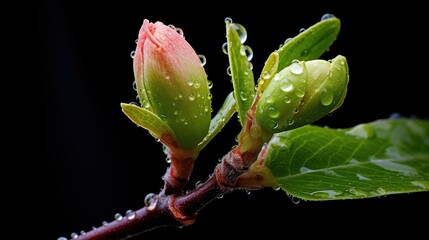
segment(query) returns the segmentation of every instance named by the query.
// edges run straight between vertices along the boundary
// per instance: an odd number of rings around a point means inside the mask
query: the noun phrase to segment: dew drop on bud
[[[184,33],[182,29],[181,28],[177,28],[175,29],[178,34],[183,37],[184,37]]]
[[[293,74],[298,75],[303,73],[303,68],[299,63],[295,62],[293,62],[290,67],[290,70]]]
[[[194,101],[195,99],[195,94],[193,93],[191,93],[188,98],[189,98],[190,101]]]
[[[274,119],[279,117],[280,111],[277,109],[273,107],[269,107],[267,110],[268,114],[269,117]]]
[[[201,62],[201,64],[203,67],[206,63],[206,57],[204,55],[200,54],[198,56]]]
[[[196,89],[200,88],[201,84],[201,83],[197,81],[198,82],[195,82],[194,86]]]
[[[226,17],[224,20],[226,24],[227,23],[232,24],[233,22],[233,21],[230,17]]]
[[[136,216],[136,212],[132,210],[127,210],[126,212],[126,216],[128,220],[133,220]]]
[[[223,195],[221,195],[217,196],[218,199],[222,199],[223,197]]]
[[[174,30],[176,30],[175,26],[172,24],[170,24],[167,26]]]
[[[64,237],[61,237],[57,238],[57,240],[68,240],[68,239]]]
[[[135,43],[138,44],[139,39],[137,39],[136,38]]]
[[[152,211],[156,208],[158,201],[158,195],[157,195],[153,193],[150,193],[145,197],[144,202],[146,207],[148,211]]]
[[[117,221],[121,221],[123,218],[123,216],[121,214],[117,213],[114,215],[115,220]]]
[[[191,79],[188,83],[189,86],[193,86],[194,84],[194,83]]]
[[[236,23],[231,25],[237,33],[240,39],[240,42],[243,43],[247,40],[247,30],[240,24]]]
[[[299,33],[301,33],[305,31],[307,29],[303,28],[300,28],[299,31]]]
[[[86,232],[82,230],[81,232],[80,230],[80,235],[85,235],[86,233]]]
[[[108,222],[107,221],[103,221],[102,224],[102,226],[107,226],[108,224]]]
[[[326,20],[331,18],[335,18],[336,17],[332,14],[327,13],[325,14],[321,17],[321,21]]]
[[[284,92],[288,92],[292,91],[294,87],[293,83],[289,80],[285,78],[285,80],[284,78],[281,82],[281,90]]]
[[[288,120],[288,124],[291,125],[295,124],[294,123],[294,119],[293,118],[289,118]]]
[[[94,225],[92,228],[92,231],[95,231],[97,229]]]
[[[140,105],[136,102],[131,102],[128,104],[133,105],[140,107]]]
[[[210,80],[209,79],[207,85],[208,83],[208,89],[211,89],[213,86],[213,82]]]
[[[301,98],[305,95],[305,91],[303,89],[299,88],[298,88],[295,93],[296,96]]]
[[[222,50],[224,54],[228,54],[228,44],[226,41],[222,46]]]
[[[325,88],[323,88],[320,96],[320,100],[321,104],[325,106],[329,106],[333,101],[333,96],[332,92],[328,90]]]
[[[134,90],[138,91],[137,90],[137,85],[135,80],[132,85]]]
[[[130,57],[133,58],[134,58],[135,54],[135,51],[133,51],[130,53]]]
[[[72,234],[71,232],[71,237],[72,239],[76,239],[80,236],[78,234],[73,232]]]

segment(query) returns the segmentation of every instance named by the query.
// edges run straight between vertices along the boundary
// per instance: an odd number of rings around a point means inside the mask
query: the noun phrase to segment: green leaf
[[[208,134],[207,135],[198,145],[198,148],[200,152],[221,130],[229,120],[235,112],[235,106],[236,102],[234,98],[232,91],[227,97],[224,102],[222,106],[219,110],[215,116],[211,121]]]
[[[281,188],[293,196],[308,200],[328,200],[366,198],[392,194],[425,191],[429,191],[429,122],[415,119],[397,119],[395,120],[381,120],[347,129],[332,129],[308,125],[304,127],[274,135],[267,148],[265,165],[270,171],[274,179]]]
[[[337,18],[328,18],[330,19],[323,20],[315,24],[288,41],[277,51],[279,55],[279,60],[278,71],[290,65],[294,59],[301,60],[311,60],[319,58],[325,51],[327,51],[334,41],[335,41],[340,30],[340,20]]]
[[[121,103],[121,107],[124,114],[128,116],[128,118],[139,126],[146,129],[156,138],[160,139],[163,134],[170,134],[174,137],[174,134],[170,127],[155,114],[148,110],[132,104]]]
[[[228,53],[230,66],[230,70],[231,74],[234,91],[234,96],[236,100],[236,109],[242,126],[245,126],[246,122],[246,113],[250,108],[252,104],[255,93],[254,85],[255,86],[253,73],[251,68],[251,64],[248,60],[246,53],[246,47],[241,42],[240,37],[237,31],[244,28],[242,25],[235,23],[232,24],[226,21]]]
[[[266,61],[260,77],[258,81],[258,95],[260,96],[268,85],[268,84],[276,73],[277,73],[279,60],[279,56],[277,52],[272,52]]]

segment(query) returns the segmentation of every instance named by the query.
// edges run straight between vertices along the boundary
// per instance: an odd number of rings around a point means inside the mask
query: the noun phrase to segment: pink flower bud
[[[142,107],[151,111],[170,126],[175,136],[178,146],[182,148],[194,148],[206,135],[209,129],[211,114],[211,97],[208,86],[207,76],[198,55],[182,35],[178,33],[174,27],[167,26],[160,22],[152,23],[145,19],[140,30],[137,45],[134,56],[134,72],[139,99]]]

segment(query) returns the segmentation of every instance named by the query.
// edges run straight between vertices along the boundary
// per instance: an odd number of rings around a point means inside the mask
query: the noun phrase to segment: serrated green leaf
[[[222,106],[218,111],[214,118],[211,121],[209,131],[207,135],[203,140],[202,142],[198,144],[198,148],[200,152],[221,130],[233,115],[235,112],[235,106],[236,102],[233,95],[232,91],[227,97],[224,102]]]
[[[141,127],[146,129],[156,138],[160,139],[163,134],[171,134],[172,137],[174,134],[170,127],[155,114],[148,110],[132,104],[121,103],[122,110],[127,117],[136,124]]]
[[[279,60],[278,71],[290,65],[294,59],[301,60],[311,60],[319,58],[323,53],[327,51],[334,41],[335,41],[340,30],[340,20],[337,18],[331,18],[319,22],[308,28],[295,37],[286,42],[281,48],[277,51],[279,55]]]
[[[415,119],[397,119],[395,120],[381,120],[347,129],[332,129],[308,125],[300,128],[274,135],[268,146],[265,164],[280,187],[293,196],[308,200],[328,200],[366,198],[392,194],[425,191],[429,191],[429,122]]]
[[[236,109],[242,126],[245,126],[246,118],[246,113],[250,108],[252,104],[255,93],[254,85],[255,86],[253,73],[252,71],[250,62],[248,60],[244,46],[241,42],[240,37],[237,32],[235,26],[242,26],[238,24],[231,24],[226,21],[227,35],[228,55],[229,57],[230,69],[234,91],[234,96],[236,100]]]

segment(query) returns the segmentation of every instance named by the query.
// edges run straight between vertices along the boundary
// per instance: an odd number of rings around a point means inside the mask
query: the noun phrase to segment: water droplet
[[[321,92],[320,99],[321,104],[325,106],[329,106],[333,101],[333,96],[332,92],[325,88],[323,88]]]
[[[183,37],[184,37],[184,33],[182,29],[181,28],[177,28],[175,29],[178,34]]]
[[[183,94],[181,93],[179,93],[178,96],[179,99],[182,99],[183,98]]]
[[[335,18],[336,17],[332,14],[327,13],[325,14],[321,17],[321,21],[326,20],[331,18]]]
[[[206,63],[206,57],[204,55],[200,54],[198,56],[201,62],[201,66],[204,66]]]
[[[80,230],[80,235],[85,235],[86,233],[86,232],[82,230],[81,232]]]
[[[376,189],[377,194],[384,195],[388,192],[384,189],[385,188],[380,187]]]
[[[301,98],[304,97],[305,93],[305,91],[303,89],[299,88],[297,90],[296,88],[295,94],[296,96]]]
[[[80,236],[76,233],[74,232],[72,234],[71,232],[71,237],[72,239],[76,239]]]
[[[281,90],[285,92],[289,92],[293,90],[294,86],[292,82],[291,81],[287,79],[283,79],[281,82]]]
[[[285,44],[291,41],[293,38],[288,38],[284,41],[284,45]]]
[[[140,99],[138,95],[137,95],[135,99],[137,101],[135,102],[140,102]]]
[[[251,193],[251,191],[247,190],[244,192],[248,195],[252,194]]]
[[[147,109],[148,107],[149,109],[150,105],[149,101],[144,99],[142,102],[142,107]]]
[[[321,191],[316,191],[311,193],[311,195],[317,198],[325,199],[328,198],[334,198],[336,196],[341,194],[343,192],[337,192],[333,190],[319,190]]]
[[[223,195],[221,195],[217,196],[218,199],[222,199],[223,197]]]
[[[295,204],[299,204],[300,203],[300,199],[295,197],[292,197],[292,202]]]
[[[168,76],[167,74],[165,77],[166,80],[169,80],[170,78],[169,74]]]
[[[367,195],[367,193],[365,191],[359,190],[355,188],[351,188],[347,190],[349,193],[357,197],[366,197]]]
[[[196,89],[200,88],[201,84],[198,80],[197,82],[195,82],[194,86]]]
[[[342,59],[340,62],[341,65],[344,65],[345,63],[344,59],[343,61]]]
[[[299,108],[297,106],[294,110],[294,114],[297,114],[299,112]]]
[[[176,30],[175,26],[172,24],[168,24],[168,28],[169,27],[174,30]]]
[[[210,100],[210,98],[211,100],[213,96],[209,91],[207,98],[208,99]]]
[[[209,90],[210,89],[213,87],[213,82],[209,80],[208,80],[207,84]]]
[[[272,130],[273,129],[274,130],[278,128],[279,125],[278,122],[274,121],[270,121],[269,124]]]
[[[276,191],[278,191],[282,188],[280,186],[276,186],[272,188]]]
[[[167,159],[165,159],[168,164],[172,163],[171,162],[171,158],[167,157],[165,158]]]
[[[279,74],[275,74],[274,78],[273,76],[273,81],[277,81],[280,80],[280,75]]]
[[[394,120],[395,119],[399,119],[403,117],[400,113],[392,113],[389,117],[389,119]]]
[[[229,65],[227,69],[227,73],[230,77],[232,75],[231,68]]]
[[[138,91],[137,90],[137,85],[135,80],[132,85],[134,90]]]
[[[95,231],[97,229],[94,225],[92,228],[92,231]]]
[[[303,73],[303,67],[299,64],[301,63],[293,62],[290,67],[290,70],[293,74],[298,75]]]
[[[230,17],[226,17],[224,20],[226,24],[227,23],[232,24],[233,22],[233,21]]]
[[[295,124],[294,123],[294,119],[293,118],[289,118],[288,120],[288,124],[291,125]]]
[[[148,193],[150,194],[146,195],[145,200],[144,198],[145,205],[148,211],[151,211],[155,209],[157,205],[158,201],[158,195],[157,195],[153,193]]]
[[[134,58],[135,54],[135,51],[133,51],[130,53],[130,57],[133,58]]]
[[[266,80],[270,78],[271,75],[270,74],[268,71],[264,71],[262,74],[262,78]]]
[[[108,222],[107,221],[103,221],[102,224],[102,226],[107,226],[108,224]]]
[[[127,210],[126,212],[126,216],[128,220],[133,220],[136,216],[136,212],[132,210]]]
[[[305,31],[307,29],[305,28],[300,28],[299,31],[299,33],[301,33]]]
[[[139,40],[140,39],[135,39],[135,44],[138,44]]]
[[[121,214],[117,213],[114,215],[115,220],[120,221],[124,218],[123,217]]]
[[[248,98],[248,94],[246,92],[242,91],[240,93],[240,97],[242,101],[246,101]]]
[[[222,46],[222,50],[224,54],[228,54],[228,44],[226,41]]]
[[[268,114],[270,118],[278,118],[280,113],[281,112],[277,109],[273,107],[269,107],[267,110]]]
[[[240,50],[240,54],[247,57],[248,61],[252,60],[253,56],[253,50],[251,49],[252,48],[246,45],[243,45]]]
[[[247,39],[247,31],[241,24],[235,23],[230,25],[232,26],[230,27],[233,27],[236,31],[240,39],[241,43],[244,43]]]
[[[60,237],[56,240],[68,240],[68,239],[64,237]]]
[[[195,188],[198,188],[202,186],[203,182],[201,181],[197,181],[195,184]]]
[[[356,174],[356,176],[357,176],[359,180],[370,180],[370,178],[368,178],[360,174]]]
[[[140,106],[137,102],[130,102],[129,104],[131,105]]]
[[[248,68],[251,70],[253,70],[253,64],[250,62],[248,62]]]

